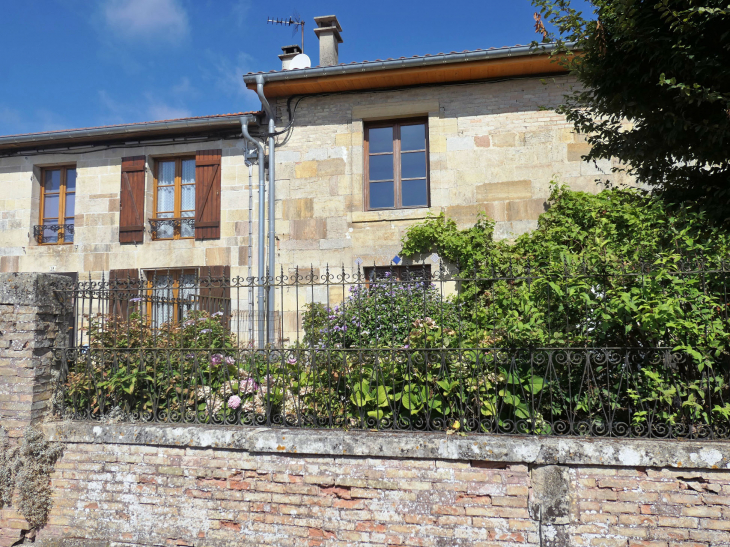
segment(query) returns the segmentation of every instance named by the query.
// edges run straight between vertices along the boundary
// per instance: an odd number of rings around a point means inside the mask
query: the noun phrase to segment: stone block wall
[[[44,426],[47,437],[66,443],[66,451],[53,476],[54,507],[49,524],[36,537],[40,545],[149,545],[396,546],[528,546],[705,547],[730,544],[730,443],[711,442],[475,436],[461,437],[424,433],[380,433],[255,429],[199,426],[51,423]],[[9,520],[5,526],[22,526]]]
[[[549,110],[559,104],[574,81],[565,75],[544,81],[536,78],[311,97],[299,102],[291,137],[276,150],[278,263],[287,274],[298,266],[324,268],[325,263],[352,271],[359,257],[367,264],[387,265],[400,248],[400,240],[409,226],[443,210],[463,227],[473,223],[481,210],[497,222],[497,238],[511,238],[536,226],[536,219],[543,211],[553,177],[579,190],[597,191],[596,177],[619,183],[631,181],[611,171],[611,161],[595,166],[580,160],[588,147],[561,115]],[[50,154],[0,159],[0,271],[78,272],[96,279],[111,269],[181,268],[230,265],[232,275],[248,275],[249,170],[244,161],[244,141],[234,139],[193,144],[119,148],[81,154]],[[206,241],[152,241],[148,228],[143,245],[118,244],[119,200],[122,156],[145,155],[147,159],[145,219],[152,217],[153,159],[158,157],[193,153],[200,148],[222,148],[222,190],[221,239]],[[394,211],[366,211],[363,199],[363,137],[366,122],[404,116],[427,116],[429,125],[431,207]],[[31,236],[38,221],[41,167],[71,163],[77,166],[76,230],[74,245],[38,245]],[[289,122],[284,101],[276,103],[282,127]],[[253,234],[257,233],[257,214],[253,212]],[[253,183],[256,188],[259,173],[253,168]]]

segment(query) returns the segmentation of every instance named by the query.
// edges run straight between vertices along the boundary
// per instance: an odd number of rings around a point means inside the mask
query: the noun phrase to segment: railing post
[[[72,280],[66,276],[37,273],[2,273],[0,277],[0,422],[13,442],[22,435],[22,431],[26,426],[38,424],[51,409],[53,394],[53,349],[64,345],[71,325],[71,296]]]

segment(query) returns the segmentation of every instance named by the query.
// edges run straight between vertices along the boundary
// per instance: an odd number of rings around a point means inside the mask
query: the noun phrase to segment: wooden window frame
[[[177,269],[151,270],[144,270],[145,282],[144,284],[146,297],[145,310],[146,323],[155,328],[160,328],[160,325],[155,326],[152,324],[153,316],[153,301],[155,288],[153,284],[156,274],[173,276],[172,297],[172,324],[176,324],[181,321],[179,301],[180,281],[182,276],[187,275],[194,275],[198,278],[198,268],[175,268]]]
[[[67,179],[67,173],[69,169],[77,170],[76,164],[65,164],[67,165],[51,166],[41,168],[39,218],[39,225],[44,226],[46,187],[46,172],[60,170],[61,172],[61,178],[59,190],[58,225],[64,225],[66,218],[66,201],[67,193],[66,189]],[[58,240],[54,242],[44,242],[42,233],[38,240],[40,245],[71,245],[75,241],[65,241],[65,231],[61,229],[57,232]],[[76,195],[77,191],[75,189],[72,194]],[[77,183],[78,181],[78,171],[77,173]]]
[[[416,117],[392,120],[365,123],[364,145],[364,211],[371,211],[396,210],[403,209],[413,209],[431,207],[430,180],[430,151],[428,117]],[[416,125],[425,124],[426,183],[427,199],[427,205],[402,206],[401,150],[400,128],[405,125]],[[370,208],[369,137],[369,129],[391,127],[394,131],[393,142],[393,156],[394,164],[393,168],[394,186],[394,207]]]
[[[195,220],[197,212],[195,208],[192,210],[194,214],[190,217],[182,217],[181,205],[182,197],[182,161],[187,160],[197,161],[195,153],[171,157],[163,157],[155,159],[154,179],[153,192],[153,212],[154,216],[151,220],[155,221],[166,220],[190,219]],[[175,162],[174,204],[173,217],[167,218],[158,218],[158,193],[159,171],[162,162]],[[161,238],[155,235],[155,240],[166,241],[184,239],[195,239],[195,231],[193,228],[193,236],[181,237],[181,227],[173,227],[173,238]],[[195,180],[192,185],[195,186]]]

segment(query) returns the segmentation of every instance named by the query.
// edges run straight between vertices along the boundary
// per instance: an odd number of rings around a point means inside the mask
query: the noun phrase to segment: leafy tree
[[[593,15],[585,15],[568,0],[531,0],[540,11],[536,16],[536,30],[542,34],[542,43],[557,42],[560,60],[577,78],[582,87],[573,91],[559,109],[593,147],[585,159],[617,158],[641,181],[653,186],[673,202],[692,200],[725,221],[729,221],[730,191],[730,6],[726,0],[591,0]]]
[[[470,316],[472,338],[482,345],[509,347],[551,346],[634,347],[672,346],[692,353],[701,369],[713,362],[730,362],[726,279],[727,259],[730,248],[730,234],[707,221],[705,214],[686,206],[667,216],[665,201],[632,189],[610,189],[593,196],[555,185],[550,198],[551,208],[539,218],[537,229],[518,238],[514,243],[492,241],[493,223],[486,218],[464,231],[442,214],[410,228],[403,241],[403,254],[407,257],[436,250],[442,257],[461,266],[461,275],[474,281],[464,283],[458,298],[463,317]]]

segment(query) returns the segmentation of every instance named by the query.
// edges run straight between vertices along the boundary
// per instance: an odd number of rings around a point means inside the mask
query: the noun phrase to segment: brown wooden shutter
[[[226,325],[231,312],[230,279],[230,266],[215,266],[208,268],[209,267],[200,268],[199,274],[200,282],[200,309],[211,314],[219,312],[224,313],[223,317]]]
[[[128,319],[131,312],[135,308],[135,302],[130,302],[130,299],[139,298],[141,293],[141,282],[138,269],[117,269],[110,271],[109,280],[110,300],[110,314],[116,317],[120,317],[125,320]],[[139,309],[141,302],[136,303],[136,309]]]
[[[145,186],[145,155],[132,157],[122,158],[121,188],[120,197],[120,210],[119,239],[120,243],[142,243],[144,236],[144,208]]]
[[[195,209],[195,240],[220,238],[221,200],[221,160],[222,150],[202,150],[196,153],[196,177],[195,196],[196,200]]]

